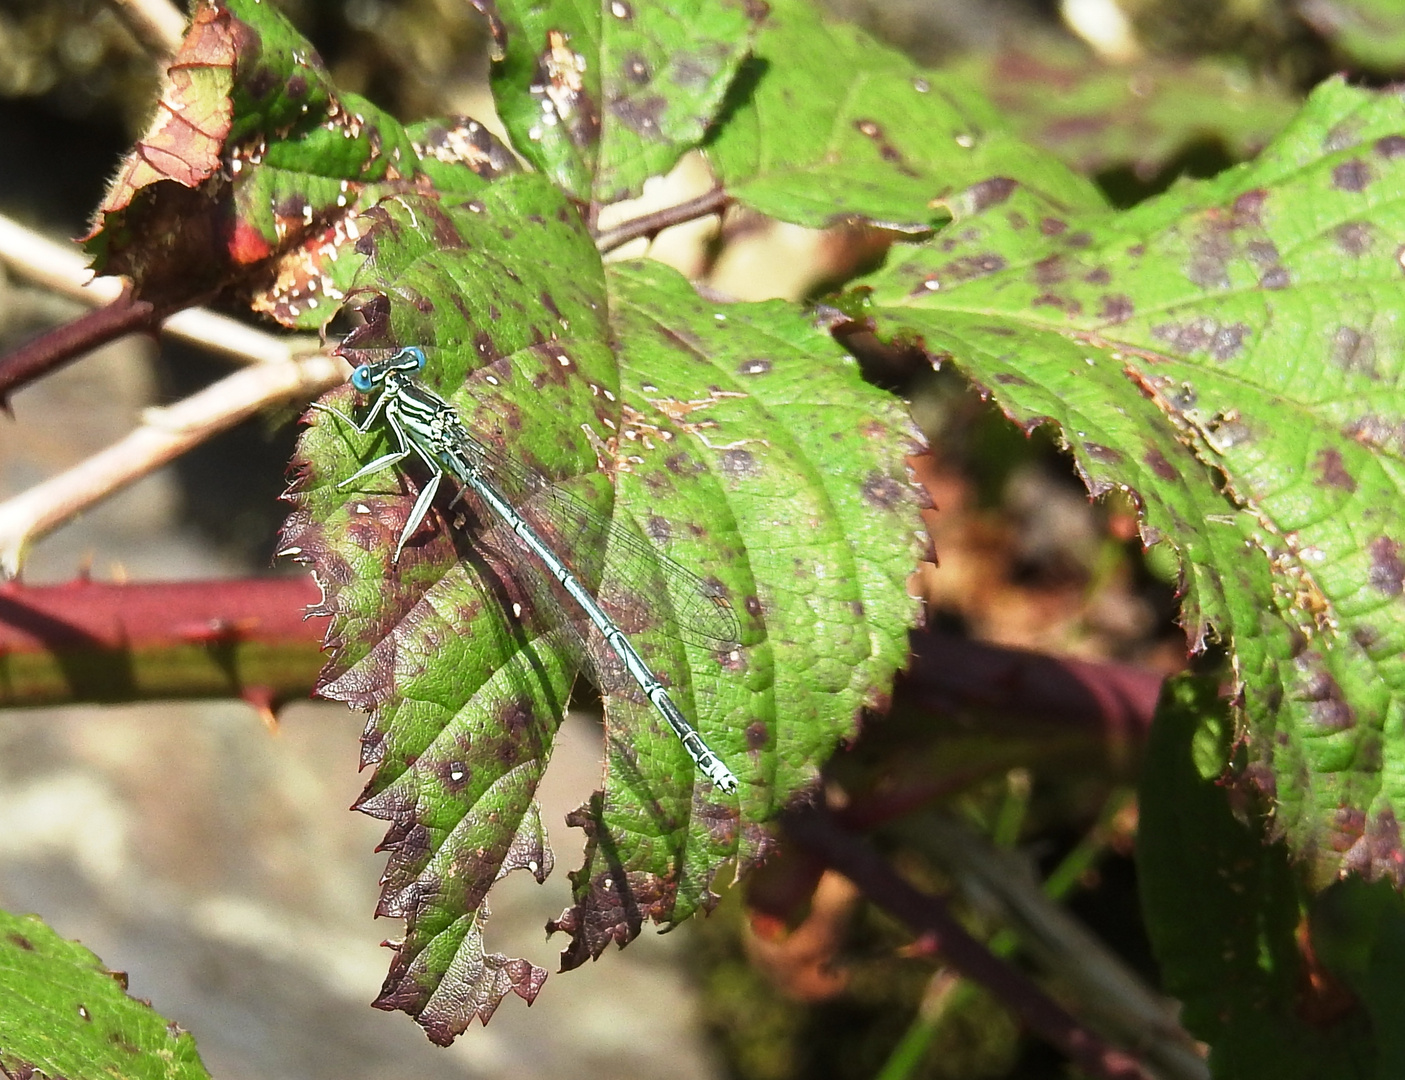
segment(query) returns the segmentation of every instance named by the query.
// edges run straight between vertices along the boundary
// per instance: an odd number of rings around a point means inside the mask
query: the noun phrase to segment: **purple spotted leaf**
[[[1037,181],[1065,204],[1100,204],[1093,186],[1054,158],[1014,137],[999,113],[965,76],[922,69],[896,50],[881,45],[853,25],[827,22],[814,5],[801,0],[775,0],[734,91],[734,106],[704,150],[729,194],[744,204],[772,217],[816,228],[858,220],[909,234],[927,231],[951,218],[950,197],[987,178]]]
[[[1405,805],[1401,745],[1392,720],[1405,710],[1405,469],[1405,403],[1399,314],[1405,301],[1405,104],[1398,95],[1358,90],[1330,80],[1257,160],[1209,182],[1185,184],[1128,212],[1068,215],[1022,185],[963,220],[953,238],[893,249],[887,266],[869,280],[868,311],[881,334],[919,339],[932,354],[954,360],[1020,424],[1056,424],[1093,492],[1128,488],[1142,501],[1145,539],[1175,543],[1183,564],[1185,626],[1197,648],[1212,631],[1232,647],[1253,762],[1249,774],[1277,801],[1275,821],[1320,884],[1347,870],[1405,883],[1405,857],[1396,823]]]
[[[702,700],[715,702],[719,723],[708,740],[730,762],[746,766],[737,814],[678,796],[667,802],[630,780],[640,765],[628,739],[610,740],[610,784],[571,819],[587,833],[586,863],[572,875],[575,904],[553,925],[573,935],[561,959],[569,969],[636,935],[646,918],[673,923],[714,901],[707,884],[719,862],[733,859],[744,873],[764,854],[770,839],[758,826],[811,787],[837,741],[854,734],[860,709],[883,705],[894,673],[906,662],[906,632],[918,614],[905,583],[920,555],[915,500],[903,459],[920,441],[899,403],[861,382],[854,362],[828,335],[784,302],[720,305],[701,298],[680,276],[659,264],[643,261],[613,266],[607,280],[612,329],[617,336],[623,423],[616,467],[616,502],[651,539],[693,550],[691,521],[710,521],[714,543],[744,570],[733,579],[747,647],[719,668],[706,669]],[[646,709],[629,702],[631,729],[658,727]]]
[[[488,448],[556,485],[528,491],[518,507],[591,590],[741,783],[734,795],[713,786],[561,589],[472,496],[457,505],[444,489],[396,563],[391,558],[427,472],[408,463],[337,485],[389,449],[383,425],[361,436],[340,417],[316,412],[300,445],[286,547],[318,574],[333,621],[321,693],[370,710],[362,761],[376,769],[357,807],[390,823],[379,913],[407,921],[378,1005],[411,1012],[436,1041],[448,1042],[512,991],[531,1000],[543,975],[531,962],[490,955],[482,939],[483,899],[495,879],[522,867],[542,879],[552,866],[534,797],[577,672],[595,682],[605,702],[606,779],[601,792],[570,819],[587,833],[585,865],[573,875],[576,904],[556,925],[573,933],[567,967],[635,936],[646,920],[672,925],[714,902],[710,881],[722,865],[750,867],[769,844],[763,825],[781,807],[811,791],[826,755],[888,691],[916,611],[904,584],[918,556],[916,500],[903,459],[916,440],[897,402],[866,385],[831,336],[786,304],[722,305],[702,300],[678,274],[650,263],[602,267],[590,235],[564,192],[539,175],[513,175],[468,198],[397,196],[366,212],[366,268],[350,296],[365,322],[341,347],[353,360],[414,343],[428,354],[422,381],[446,398]],[[692,597],[659,557],[665,554],[727,600],[740,623],[739,641],[726,648],[695,638],[683,620]],[[324,403],[360,417],[368,404],[344,385]]]
[[[218,295],[237,295],[286,326],[319,330],[334,314],[363,259],[356,251],[360,213],[387,194],[408,190],[478,191],[496,174],[517,168],[510,154],[475,122],[459,118],[406,128],[364,99],[335,87],[315,50],[272,5],[254,0],[204,0],[195,7],[190,32],[169,70],[165,92],[152,127],[131,152],[104,201],[86,242],[98,273],[130,276],[137,296],[167,313]]]
[[[563,188],[584,202],[599,206],[638,194],[645,179],[668,172],[682,154],[697,146],[712,125],[765,7],[742,0],[687,0],[665,4],[631,0],[585,5],[556,0],[546,2],[475,0],[492,24],[499,54],[491,75],[498,110],[518,152]]]
[[[980,87],[1003,112],[1012,128],[1024,139],[1055,154],[1084,174],[1126,165],[1142,178],[1150,178],[1197,141],[1215,141],[1236,160],[1253,156],[1290,120],[1300,103],[1287,92],[1211,61],[1146,60],[1133,65],[1100,62],[1080,47],[1060,39],[1030,39],[1000,52],[971,54],[950,69]]]

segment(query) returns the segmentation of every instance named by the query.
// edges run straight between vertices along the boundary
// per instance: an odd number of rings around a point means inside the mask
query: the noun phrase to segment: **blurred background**
[[[1064,1076],[1062,1064],[977,993],[931,1022],[943,986],[933,959],[904,949],[905,933],[862,906],[842,880],[825,879],[800,929],[748,915],[735,888],[714,915],[663,937],[649,931],[624,952],[548,982],[532,1009],[509,997],[486,1030],[475,1027],[447,1052],[429,1044],[408,1017],[371,1010],[398,923],[373,924],[382,825],[346,810],[361,787],[355,768],[362,718],[338,705],[294,704],[271,733],[243,703],[214,702],[0,712],[0,908],[38,914],[131,977],[131,990],[194,1033],[207,1066],[221,1080],[354,1080],[359,1077],[851,1077]],[[930,65],[952,65],[983,85],[1024,133],[1096,176],[1116,203],[1130,205],[1185,175],[1210,175],[1256,151],[1287,120],[1305,88],[1340,67],[1370,82],[1404,71],[1405,25],[1370,23],[1376,5],[1328,0],[1066,0],[1061,4],[1016,0],[835,0],[834,10]],[[938,510],[926,516],[941,560],[918,578],[935,627],[984,641],[1171,672],[1185,663],[1169,559],[1137,542],[1135,506],[1117,497],[1093,504],[1051,438],[1020,433],[950,371],[934,372],[911,357],[867,348],[862,358],[871,379],[908,399],[934,450],[913,465]],[[124,150],[144,127],[158,90],[158,65],[100,0],[0,0],[0,214],[59,239],[80,236]],[[173,580],[295,572],[271,565],[295,413],[254,418],[116,497],[35,547],[24,580]],[[1011,840],[1043,869],[1084,850],[1069,905],[1136,971],[1156,981],[1138,923],[1130,849],[1136,819],[1127,794],[1135,763],[1068,762],[1035,750],[965,786],[946,809],[989,832],[1015,816]],[[490,119],[484,25],[464,0],[283,0],[281,6],[318,48],[337,80],[407,120],[456,112]],[[174,401],[228,373],[229,364],[185,345],[124,339],[18,393],[0,424],[0,499],[16,494],[117,440],[149,405]],[[883,252],[881,240],[859,229],[821,234],[740,214],[682,227],[617,254],[663,257],[722,296],[813,298]],[[541,929],[565,907],[582,837],[562,823],[599,781],[599,727],[587,713],[564,727],[542,798],[559,868],[544,888],[514,874],[492,894],[491,946],[554,970],[558,948]],[[82,311],[0,263],[0,352]],[[707,190],[705,166],[691,158],[633,207],[615,209],[602,226]],[[877,735],[920,729],[932,745],[971,731],[967,718],[901,715],[871,725]],[[883,840],[908,875],[936,890],[948,883],[941,863],[895,832]],[[856,746],[839,772],[883,761],[881,740]],[[901,1063],[892,1056],[920,1028],[927,1036]]]

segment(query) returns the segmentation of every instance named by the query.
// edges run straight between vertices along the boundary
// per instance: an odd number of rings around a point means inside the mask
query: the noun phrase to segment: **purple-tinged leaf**
[[[731,796],[707,783],[661,718],[502,529],[485,528],[483,507],[453,508],[446,490],[394,566],[390,559],[425,472],[412,465],[371,475],[342,490],[336,483],[388,449],[384,430],[360,436],[339,419],[318,413],[300,445],[294,510],[284,540],[315,568],[334,619],[322,693],[371,710],[362,759],[376,770],[357,807],[390,822],[380,913],[407,920],[381,1003],[413,1012],[435,1039],[453,1037],[511,989],[536,988],[529,963],[485,958],[479,909],[491,882],[517,866],[544,877],[550,865],[533,798],[575,673],[582,668],[604,693],[608,776],[602,792],[571,819],[588,830],[586,865],[578,873],[568,966],[635,935],[646,920],[673,924],[714,901],[709,882],[722,865],[752,866],[770,843],[763,823],[812,789],[825,756],[854,729],[861,708],[883,703],[917,609],[905,582],[919,555],[917,501],[903,462],[918,440],[897,403],[861,382],[854,362],[826,333],[785,304],[719,305],[702,300],[675,273],[649,263],[603,269],[590,236],[564,194],[539,176],[506,177],[468,200],[394,197],[368,212],[367,267],[351,295],[366,322],[342,347],[353,358],[407,343],[427,350],[425,382],[448,400],[488,447],[536,470],[614,526],[580,535],[542,516],[535,496],[522,506],[628,636],[743,785]],[[674,621],[680,603],[653,552],[680,562],[727,598],[741,623],[740,647],[723,653],[695,641]],[[356,416],[363,405],[346,386],[326,402]]]
[[[510,154],[478,125],[466,119],[420,124],[412,132],[359,96],[336,89],[315,51],[271,5],[254,0],[205,0],[196,7],[191,30],[172,66],[153,128],[133,151],[103,203],[87,242],[97,272],[131,276],[137,296],[167,313],[220,293],[247,296],[252,307],[293,328],[320,329],[336,311],[361,263],[359,214],[389,192],[436,188],[461,194],[482,188],[494,175],[517,168]]]
[[[1185,184],[1124,214],[1070,215],[1021,186],[962,222],[954,236],[893,250],[887,267],[871,278],[870,312],[881,333],[919,339],[932,354],[956,361],[1021,424],[1056,423],[1094,493],[1116,486],[1133,491],[1144,506],[1144,538],[1175,542],[1184,564],[1184,618],[1193,646],[1212,630],[1232,646],[1253,759],[1249,775],[1277,801],[1276,823],[1321,884],[1348,870],[1405,884],[1405,854],[1396,825],[1405,807],[1396,719],[1405,714],[1405,466],[1402,340],[1396,315],[1405,303],[1400,237],[1405,231],[1405,103],[1395,94],[1355,90],[1336,80],[1318,88],[1301,114],[1256,161],[1207,183]]]

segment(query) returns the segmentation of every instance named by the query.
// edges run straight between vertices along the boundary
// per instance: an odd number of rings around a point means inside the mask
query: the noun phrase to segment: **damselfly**
[[[645,566],[656,568],[673,603],[673,620],[681,636],[723,653],[737,648],[739,629],[734,612],[717,590],[624,529],[602,519],[591,508],[534,471],[490,448],[472,436],[452,406],[414,377],[427,363],[423,350],[411,345],[382,360],[357,367],[349,380],[359,392],[379,395],[367,416],[359,423],[335,409],[317,405],[365,435],[382,416],[397,447],[368,463],[338,486],[343,487],[416,455],[432,473],[419,494],[396,545],[394,562],[427,514],[442,480],[449,475],[461,485],[454,502],[471,490],[520,541],[519,554],[533,556],[538,566],[551,575],[601,634],[605,642],[681,742],[700,771],[726,793],[736,791],[739,781],[683,714],[657,676],[569,565],[546,541],[514,501],[532,501],[532,516],[549,521],[559,533],[586,525],[627,560],[646,560]]]

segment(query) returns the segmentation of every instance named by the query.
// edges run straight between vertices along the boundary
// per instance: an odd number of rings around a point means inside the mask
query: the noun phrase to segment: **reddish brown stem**
[[[788,813],[783,820],[786,832],[799,847],[849,878],[872,902],[906,924],[918,937],[934,943],[941,956],[962,974],[981,984],[1036,1033],[1059,1049],[1089,1075],[1124,1080],[1152,1080],[1135,1058],[1109,1045],[1066,1012],[1025,975],[998,958],[962,928],[939,898],[921,892],[908,883],[864,838],[841,827],[823,808],[809,808]]]
[[[112,303],[84,314],[27,342],[0,359],[0,407],[8,408],[9,397],[14,392],[52,370],[77,359],[100,346],[137,331],[156,331],[159,321],[155,307],[148,301],[133,299],[128,289]]]
[[[899,689],[913,705],[928,711],[947,712],[957,708],[978,708],[994,712],[1033,713],[1043,720],[1095,727],[1108,738],[1124,744],[1140,742],[1151,725],[1164,677],[1159,673],[1125,665],[1085,661],[990,645],[938,632],[918,631],[910,636],[912,655]]]
[[[683,223],[722,212],[731,203],[731,198],[724,190],[719,188],[674,206],[632,219],[614,228],[602,232],[597,238],[597,246],[602,253],[607,253],[636,238],[645,237],[653,238],[665,229]]]
[[[326,618],[303,616],[307,607],[319,601],[319,590],[306,575],[296,577],[164,584],[119,585],[77,581],[60,586],[28,588],[13,582],[0,587],[0,706],[237,696],[267,708],[309,694],[324,659],[319,646],[328,626]]]
[[[895,687],[892,716],[876,724],[859,746],[860,754],[875,752],[875,743],[898,739],[888,750],[895,755],[882,785],[854,788],[840,816],[845,826],[863,831],[934,804],[1016,764],[1027,764],[1032,755],[1094,762],[1110,773],[1128,773],[1134,768],[1156,709],[1164,675],[1131,666],[1061,658],[981,643],[937,632],[915,631],[910,635],[911,661]],[[964,756],[961,765],[932,770],[912,755],[916,746],[907,716],[927,717],[975,716],[990,748],[989,753]],[[919,721],[938,745],[951,733],[932,733],[925,719]]]
[[[61,586],[28,587],[16,582],[0,585],[0,658],[13,669],[16,657],[46,655],[55,666],[72,665],[74,652],[139,648],[150,653],[213,638],[244,646],[278,646],[308,649],[298,693],[307,693],[321,663],[314,649],[326,633],[326,619],[302,617],[305,608],[319,601],[318,589],[306,575],[286,577],[180,583],[102,584],[78,580]],[[1087,728],[1138,742],[1151,721],[1162,676],[1123,665],[1068,660],[978,643],[918,630],[910,636],[914,658],[899,690],[901,698],[932,713],[974,706],[1064,728]],[[0,678],[0,705],[34,704],[13,681]],[[107,692],[92,697],[78,691],[52,700],[131,700],[133,696]],[[182,696],[174,686],[153,689],[153,697]]]

